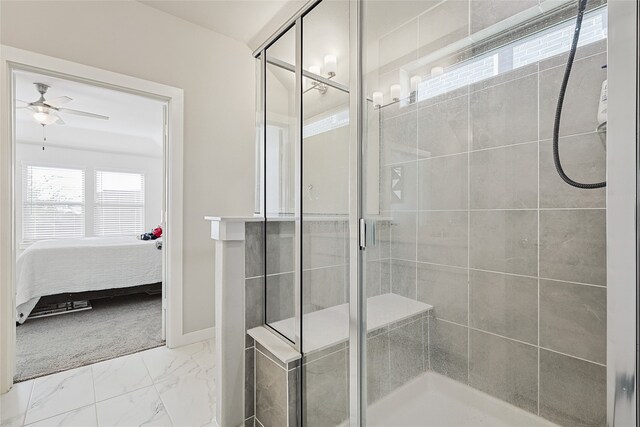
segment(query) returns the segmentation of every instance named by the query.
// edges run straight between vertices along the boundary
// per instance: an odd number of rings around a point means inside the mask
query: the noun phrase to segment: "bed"
[[[157,241],[147,241],[139,240],[135,237],[90,237],[88,238],[37,241],[30,246],[17,258],[16,295],[16,321],[21,324],[25,321],[41,297],[65,293],[75,293],[131,287],[162,282],[162,251],[158,249]]]

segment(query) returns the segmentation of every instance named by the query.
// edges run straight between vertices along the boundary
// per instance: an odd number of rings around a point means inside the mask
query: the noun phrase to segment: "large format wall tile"
[[[606,212],[603,208],[596,210],[540,210],[540,276],[546,278],[600,285],[606,285]]]
[[[370,297],[382,294],[381,283],[381,266],[382,262],[377,260],[371,261],[367,260],[365,269],[365,281],[366,293],[367,297]]]
[[[419,212],[418,217],[418,261],[455,266],[466,267],[468,263],[468,211],[433,211],[431,212]]]
[[[595,131],[598,125],[597,116],[601,86],[607,75],[606,69],[601,69],[607,62],[605,53],[575,61],[567,88],[567,95],[564,101],[560,130],[560,136],[591,132]],[[565,69],[565,63],[563,65],[540,72],[540,138],[547,139],[552,135],[559,88]]]
[[[538,280],[534,278],[471,270],[470,275],[470,326],[482,330],[537,345],[538,287]]]
[[[294,273],[283,274],[271,275],[267,276],[265,285],[266,291],[265,317],[268,324],[274,322],[294,316]]]
[[[375,228],[375,239],[372,241],[367,243],[367,247],[366,258],[368,261],[388,259],[390,256],[390,231],[391,225],[389,220],[380,220],[375,222],[374,226]]]
[[[245,280],[245,330],[247,330],[262,325],[265,319],[265,292],[264,277],[257,277]],[[248,335],[247,339],[252,340]]]
[[[288,401],[287,392],[287,374],[286,370],[279,366],[261,352],[256,350],[255,355],[255,400],[255,415],[264,427],[278,427],[287,426],[287,405]]]
[[[540,354],[540,415],[561,425],[574,426],[606,426],[606,367],[577,359],[572,357],[541,349]]]
[[[446,210],[467,209],[468,205],[468,154],[462,154],[419,160],[418,165],[418,201],[420,210]]]
[[[267,221],[266,225],[267,239],[266,261],[267,267],[267,274],[285,273],[293,271],[294,257],[294,225],[292,221]]]
[[[319,268],[303,271],[302,278],[304,285],[303,299],[305,313],[325,308],[327,308],[347,302],[348,289],[347,286],[347,266],[344,264],[338,266]]]
[[[255,348],[245,349],[245,370],[244,397],[245,419],[255,415],[255,372],[254,368]]]
[[[419,16],[419,34],[418,38],[419,50],[418,54],[421,58],[451,43],[464,39],[468,34],[469,12],[469,6],[468,1],[447,1]]]
[[[538,125],[537,121],[538,107],[538,80],[537,75],[530,76],[497,85],[472,93],[470,103],[471,115],[472,145],[473,149],[480,149],[538,140]]]
[[[417,51],[418,19],[412,19],[412,20],[397,28],[380,38],[378,53],[378,63],[380,66],[380,73],[388,72],[401,66],[412,60],[416,59]],[[383,117],[389,117],[387,111]]]
[[[461,324],[467,324],[468,309],[468,270],[464,268],[451,267],[431,264],[418,263],[417,276],[417,296],[418,300],[434,306],[434,313],[437,318],[447,320]]]
[[[390,367],[389,381],[391,390],[396,388],[414,378],[424,371],[424,347],[422,339],[423,335],[422,324],[422,317],[412,322],[396,328],[389,331]]]
[[[367,339],[367,399],[369,404],[373,403],[388,394],[390,390],[389,376],[390,368],[389,334],[385,331]]]
[[[340,265],[346,263],[345,242],[347,238],[346,229],[346,221],[302,221],[303,245],[303,268],[306,269]]]
[[[606,363],[606,288],[546,280],[540,280],[540,346],[578,357],[600,363]]]
[[[563,181],[556,170],[553,158],[552,140],[540,141],[540,208],[604,208],[606,203],[606,188],[585,190],[570,186]],[[571,178],[579,182],[594,183],[606,180],[606,151],[597,133],[591,133],[582,135],[563,137],[559,139],[559,152],[564,171]]]
[[[391,118],[383,120],[383,125],[381,131],[382,164],[386,165],[404,162],[413,161],[417,159],[417,113],[414,107],[413,111]]]
[[[472,330],[470,334],[469,385],[479,389],[521,408],[533,412],[537,411],[537,399],[538,386],[537,382],[538,366],[538,351],[536,347],[494,335]]]
[[[487,28],[499,22],[530,8],[538,6],[538,0],[471,0],[470,4],[471,30],[471,34]]]
[[[495,149],[478,151],[471,153],[470,162],[470,209],[537,209],[538,199],[538,144],[535,142],[503,147]]]
[[[440,373],[463,383],[467,383],[468,377],[468,328],[431,317],[429,320],[429,339],[430,361],[430,368],[436,372]]]
[[[304,420],[303,425],[316,427],[335,426],[343,422],[348,417],[348,349],[344,349],[303,365],[304,372],[302,376],[303,385],[302,392],[306,398],[303,402],[304,407],[302,412]]]
[[[392,212],[391,235],[390,254],[391,258],[409,260],[416,260],[416,229],[417,213],[413,212]]]
[[[465,95],[422,108],[418,110],[418,158],[426,158],[467,152],[469,140],[468,123],[468,96]]]
[[[470,267],[479,269],[533,276],[537,275],[538,266],[537,259],[537,210],[518,210],[516,211],[477,211],[471,212],[470,225]]]
[[[247,222],[245,225],[245,276],[248,278],[264,275],[264,259],[265,255],[264,250],[264,222]]]
[[[391,292],[413,299],[416,299],[416,275],[417,263],[414,261],[406,261],[391,259]]]

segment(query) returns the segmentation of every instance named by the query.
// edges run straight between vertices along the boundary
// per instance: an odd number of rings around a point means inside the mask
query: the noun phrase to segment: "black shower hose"
[[[559,93],[553,132],[553,155],[555,167],[561,178],[568,184],[574,187],[582,189],[594,189],[606,187],[606,181],[595,183],[583,183],[577,182],[568,177],[563,168],[560,160],[559,151],[559,134],[561,117],[566,89],[571,72],[577,48],[583,17],[587,4],[588,0],[579,0],[578,7],[578,14],[576,20],[576,24],[572,42],[564,74]]]

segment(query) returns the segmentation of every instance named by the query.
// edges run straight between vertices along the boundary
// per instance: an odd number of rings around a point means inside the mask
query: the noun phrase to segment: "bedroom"
[[[14,75],[16,100],[15,162],[16,322],[16,382],[129,354],[164,344],[162,217],[164,195],[164,131],[165,101],[90,84],[25,70],[15,70]],[[37,103],[55,107],[55,111]]]

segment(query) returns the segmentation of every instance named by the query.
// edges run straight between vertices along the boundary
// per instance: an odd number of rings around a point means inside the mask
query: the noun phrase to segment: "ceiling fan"
[[[90,118],[105,120],[109,120],[110,117],[89,112],[61,107],[65,104],[72,101],[72,97],[64,96],[49,100],[45,99],[45,95],[50,86],[42,83],[34,83],[36,89],[40,94],[40,98],[33,102],[29,102],[18,100],[16,101],[27,104],[16,108],[24,108],[33,111],[33,118],[40,124],[44,126],[56,123],[61,125],[65,124],[58,113],[73,114]]]

